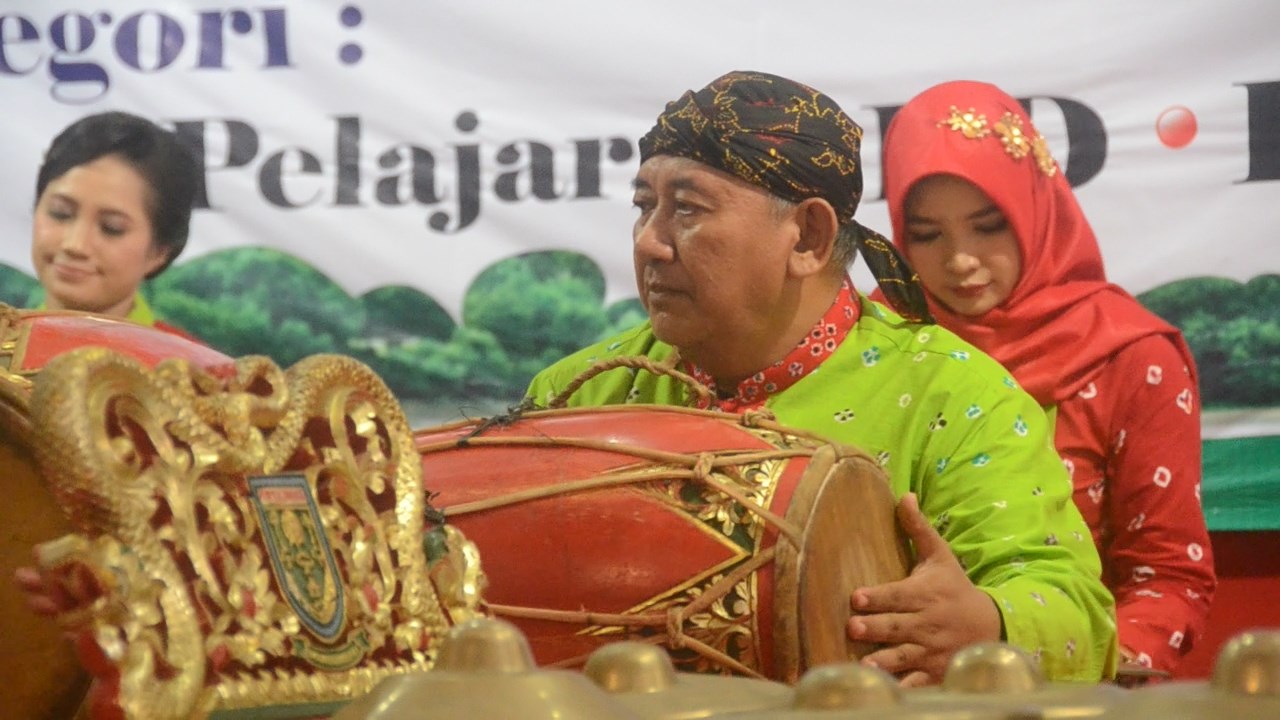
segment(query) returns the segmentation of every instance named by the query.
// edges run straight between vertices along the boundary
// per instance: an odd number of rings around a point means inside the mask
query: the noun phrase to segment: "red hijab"
[[[930,295],[927,302],[939,322],[1000,361],[1027,391],[1044,405],[1056,404],[1080,391],[1104,364],[1120,350],[1145,336],[1162,333],[1178,346],[1194,379],[1194,361],[1178,330],[1141,306],[1131,295],[1107,280],[1096,238],[1064,176],[1021,104],[991,84],[956,80],[935,86],[914,97],[894,116],[884,140],[886,194],[896,246],[905,254],[905,199],[916,182],[930,175],[947,174],[967,180],[983,191],[1008,219],[1018,240],[1022,262],[1022,276],[1004,303],[975,319],[956,315]]]

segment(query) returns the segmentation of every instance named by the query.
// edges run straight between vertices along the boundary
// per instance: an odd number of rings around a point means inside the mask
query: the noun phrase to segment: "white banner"
[[[542,294],[536,303],[516,271],[493,274],[510,282],[503,291],[467,292],[486,267],[533,251],[559,249],[583,253],[603,270],[606,304],[635,296],[630,253],[631,182],[638,165],[636,143],[668,101],[733,69],[761,70],[793,78],[831,94],[863,127],[866,194],[858,218],[889,233],[879,162],[881,132],[895,109],[925,87],[954,78],[990,81],[1026,102],[1094,225],[1112,279],[1137,295],[1191,277],[1159,294],[1165,309],[1178,310],[1201,367],[1206,515],[1214,529],[1279,529],[1280,341],[1276,341],[1280,271],[1280,3],[1274,0],[890,2],[719,0],[419,2],[303,0],[0,0],[0,144],[7,165],[0,181],[0,262],[29,276],[33,192],[42,151],[60,129],[89,112],[125,109],[169,125],[200,145],[206,186],[179,272],[164,277],[216,289],[203,295],[169,294],[169,309],[185,312],[192,331],[219,331],[214,344],[232,353],[294,358],[313,352],[348,352],[375,365],[420,424],[497,411],[516,399],[533,371],[608,327],[594,295],[549,322],[541,311],[569,295]],[[342,289],[272,264],[279,255],[238,248],[278,249],[319,270]],[[226,299],[234,281],[265,267],[248,308]],[[392,286],[415,288],[443,308],[421,301]],[[854,281],[869,291],[870,274],[858,263]],[[35,284],[23,274],[8,298]]]
[[[630,3],[566,0],[531,2],[290,2],[6,0],[0,3],[0,96],[6,169],[0,183],[0,261],[30,273],[29,241],[34,181],[42,152],[57,130],[85,113],[122,108],[157,119],[203,141],[207,194],[181,262],[224,248],[265,245],[304,258],[355,296],[382,285],[404,284],[426,292],[457,317],[468,283],[498,259],[537,249],[572,249],[588,254],[605,270],[608,300],[634,295],[630,258],[630,182],[637,165],[636,142],[668,100],[731,69],[758,69],[795,78],[830,93],[864,127],[867,193],[859,218],[887,233],[877,157],[883,116],[932,83],[961,77],[990,81],[1031,102],[1033,117],[1077,186],[1114,279],[1135,294],[1181,277],[1212,275],[1241,280],[1280,270],[1275,230],[1280,224],[1280,6],[1271,0],[1178,2],[908,2],[876,3],[651,0]]]

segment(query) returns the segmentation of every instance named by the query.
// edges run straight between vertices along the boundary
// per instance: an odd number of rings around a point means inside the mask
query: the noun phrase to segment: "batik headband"
[[[736,71],[720,77],[699,91],[689,91],[668,105],[653,128],[639,141],[642,162],[656,155],[672,155],[692,159],[728,173],[793,203],[820,196],[832,205],[841,223],[855,226],[858,248],[885,295],[904,316],[916,321],[932,321],[918,277],[887,239],[853,219],[862,195],[862,174],[860,158],[861,129],[831,98],[814,89],[788,79],[762,72]]]

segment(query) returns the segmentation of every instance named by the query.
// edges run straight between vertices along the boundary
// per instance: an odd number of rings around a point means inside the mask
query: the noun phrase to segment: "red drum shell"
[[[68,311],[15,311],[18,321],[3,337],[9,351],[4,369],[15,375],[28,376],[38,372],[52,357],[72,349],[95,346],[104,347],[136,359],[151,368],[164,359],[180,358],[219,376],[234,372],[234,360],[221,352],[195,341],[158,329],[111,317]]]
[[[791,681],[811,665],[847,659],[866,650],[847,646],[843,633],[853,587],[904,578],[908,566],[905,542],[895,528],[893,496],[877,465],[862,453],[805,436],[772,424],[761,430],[744,427],[740,416],[667,407],[635,406],[532,412],[459,443],[477,429],[476,422],[419,430],[415,436],[422,456],[424,481],[436,507],[477,546],[488,582],[483,598],[497,613],[521,627],[539,664],[577,665],[593,650],[608,641],[640,637],[667,644],[681,669],[725,671]],[[669,624],[658,623],[628,630],[612,617],[680,613],[723,574],[752,563],[760,565],[718,602],[687,617],[684,638],[704,642],[742,665],[682,656]],[[715,478],[756,493],[778,524],[741,502],[683,503],[699,485],[688,479],[644,480],[648,475],[693,474],[699,460],[720,464]],[[610,617],[547,618],[562,613],[602,614]],[[621,475],[633,478],[624,484],[610,484]]]

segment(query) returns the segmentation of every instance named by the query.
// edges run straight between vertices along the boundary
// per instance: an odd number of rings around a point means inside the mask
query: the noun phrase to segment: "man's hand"
[[[940,682],[951,657],[955,652],[974,643],[1000,640],[1001,616],[992,599],[971,583],[944,539],[934,529],[920,510],[915,495],[909,492],[897,503],[898,520],[916,548],[917,560],[909,576],[903,580],[857,589],[850,595],[853,614],[846,631],[852,640],[888,645],[864,657],[862,662],[882,669],[899,677],[903,686],[910,687]]]

